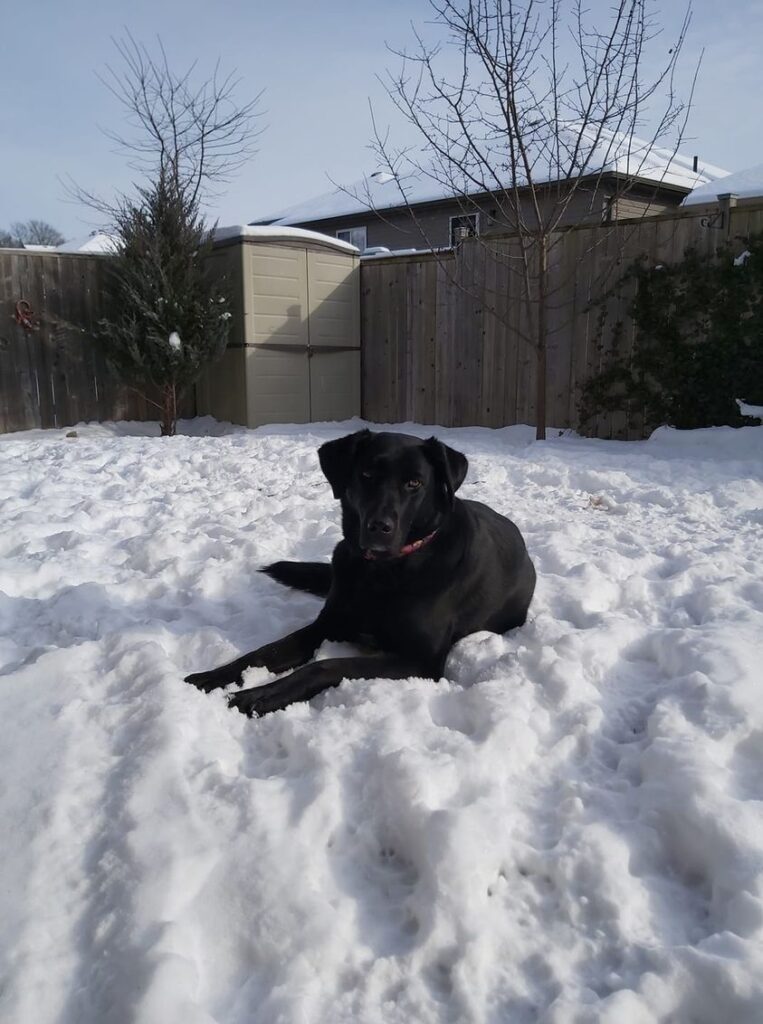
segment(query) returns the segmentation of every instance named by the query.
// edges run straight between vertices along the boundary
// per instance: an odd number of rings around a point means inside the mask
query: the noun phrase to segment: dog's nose
[[[387,516],[382,516],[369,520],[367,524],[367,529],[369,534],[378,536],[389,535],[394,530],[394,524],[392,518]]]

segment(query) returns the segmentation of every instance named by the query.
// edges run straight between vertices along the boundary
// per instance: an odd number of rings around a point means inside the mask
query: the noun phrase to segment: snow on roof
[[[453,195],[453,191],[439,185],[432,178],[410,174],[399,179],[385,171],[378,171],[347,186],[335,189],[267,216],[257,218],[252,224],[285,225],[330,219],[361,213],[370,209],[381,210],[405,206],[401,186],[410,205],[439,201]],[[597,138],[591,129],[589,150],[583,153],[584,174],[618,173],[689,190],[729,174],[727,170],[699,161],[697,172],[693,171],[693,158],[621,133],[601,132]],[[568,137],[567,148],[580,133],[572,126],[562,131]],[[539,174],[536,181],[551,181],[551,176]]]
[[[719,194],[730,193],[735,194],[741,198],[763,197],[763,164],[759,164],[750,168],[729,174],[721,179],[702,184],[696,188],[684,198],[682,205],[693,205],[701,203],[714,202]]]
[[[369,209],[386,209],[404,205],[397,179],[384,172],[378,172],[367,176],[343,188],[333,190],[265,217],[259,218],[253,223],[281,225],[329,219],[363,212]],[[436,201],[447,196],[445,189],[438,189],[435,182],[428,179],[418,180],[411,175],[402,180],[409,204]]]
[[[114,237],[105,232],[95,230],[86,239],[82,238],[65,243],[57,248],[58,252],[108,254],[112,254],[117,250],[118,244]]]
[[[317,232],[293,227],[275,226],[235,225],[215,228],[214,235],[215,241],[219,241],[237,238],[247,238],[257,240],[282,240],[315,241],[328,245],[349,253],[358,253],[357,247],[331,236]]]
[[[698,160],[697,171],[693,169],[694,158],[662,146],[658,146],[637,137],[615,132],[600,132],[597,139],[591,128],[587,133],[591,138],[591,147],[587,156],[588,164],[585,172],[594,174],[605,172],[621,174],[652,182],[690,190],[701,184],[726,176],[729,172],[723,168]],[[578,133],[574,126],[565,131],[572,140]]]

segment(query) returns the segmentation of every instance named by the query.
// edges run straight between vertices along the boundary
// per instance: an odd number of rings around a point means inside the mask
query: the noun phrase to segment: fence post
[[[726,234],[726,238],[730,240],[731,234],[731,209],[737,206],[738,199],[738,195],[734,193],[722,193],[717,195],[722,215],[722,223]]]

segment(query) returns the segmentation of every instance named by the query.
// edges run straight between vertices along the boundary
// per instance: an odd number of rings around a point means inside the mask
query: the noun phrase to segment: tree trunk
[[[547,236],[541,236],[539,240],[538,281],[537,349],[536,417],[536,440],[546,440],[546,378],[547,368],[546,364],[547,342],[547,308],[548,242]]]
[[[177,398],[176,387],[174,383],[164,384],[162,396],[162,407],[161,436],[174,436],[176,432],[177,406]]]
[[[546,355],[545,338],[542,344],[538,349],[537,356],[537,371],[536,418],[536,440],[546,440]]]

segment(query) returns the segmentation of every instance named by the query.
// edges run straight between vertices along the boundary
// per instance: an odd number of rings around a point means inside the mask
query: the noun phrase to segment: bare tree
[[[258,109],[262,92],[246,103],[240,104],[235,97],[242,82],[235,72],[222,72],[219,60],[206,78],[199,74],[196,60],[180,73],[172,68],[162,41],[158,38],[155,54],[128,33],[123,38],[113,40],[120,62],[106,66],[99,78],[121,105],[126,115],[127,130],[104,129],[104,133],[126,157],[129,165],[144,180],[169,182],[183,199],[193,205],[208,202],[256,152],[255,142],[261,133]],[[67,191],[77,202],[83,202],[112,221],[123,206],[124,196],[111,201],[70,182]]]
[[[23,242],[12,232],[5,229],[0,229],[0,248],[23,248]]]
[[[13,222],[10,231],[0,231],[0,247],[19,247],[25,244],[59,246],[66,240],[60,232],[46,221],[32,219],[25,222]]]
[[[536,437],[545,438],[548,311],[556,284],[549,277],[550,259],[571,219],[571,204],[581,205],[605,218],[634,186],[656,178],[654,164],[667,168],[677,153],[691,105],[676,96],[675,73],[692,12],[687,8],[672,46],[662,42],[651,0],[617,0],[606,10],[590,11],[581,0],[430,0],[434,26],[441,38],[432,44],[414,29],[415,49],[394,52],[403,59],[400,72],[387,74],[386,87],[396,107],[419,134],[422,145],[396,150],[375,124],[373,145],[383,170],[395,177],[402,201],[415,217],[410,197],[424,178],[435,185],[438,194],[457,199],[465,215],[492,207],[494,224],[515,237],[503,253],[506,273],[515,276],[524,309],[524,328],[519,334],[537,357]],[[604,174],[607,178],[607,210],[602,210]]]
[[[199,376],[206,364],[223,353],[229,329],[228,297],[224,283],[215,279],[206,260],[213,237],[201,209],[252,155],[259,130],[257,107],[261,94],[241,105],[235,95],[241,81],[232,73],[222,73],[218,61],[209,77],[198,77],[196,61],[180,73],[173,69],[160,39],[154,54],[128,34],[124,39],[114,41],[121,63],[107,67],[100,79],[125,108],[128,131],[106,130],[140,178],[131,195],[104,198],[71,183],[69,194],[106,218],[117,245],[111,264],[111,311],[99,324],[99,335],[111,364],[125,382],[160,410],[162,435],[175,433],[179,399]],[[158,388],[162,401],[156,402],[145,393]]]

